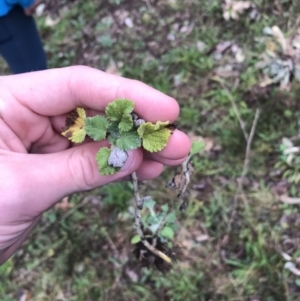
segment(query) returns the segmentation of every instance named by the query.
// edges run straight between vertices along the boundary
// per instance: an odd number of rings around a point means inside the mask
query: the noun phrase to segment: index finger
[[[77,107],[84,107],[100,111],[104,111],[108,103],[120,98],[124,98],[132,100],[135,104],[134,110],[139,116],[148,121],[154,122],[159,120],[164,121],[168,120],[172,122],[178,117],[179,111],[178,103],[172,98],[141,82],[113,75],[91,68],[83,66],[75,66],[58,69],[54,69],[16,75],[8,76],[3,79],[9,87],[11,94],[22,104],[38,114],[46,116],[55,116],[67,113]],[[18,89],[15,89],[17,81]]]

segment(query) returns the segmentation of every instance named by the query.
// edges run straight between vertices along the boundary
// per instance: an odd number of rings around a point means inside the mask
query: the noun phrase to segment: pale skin
[[[122,170],[113,176],[100,176],[95,159],[99,147],[108,145],[107,141],[99,142],[93,142],[87,141],[83,144],[74,146],[65,137],[61,136],[61,130],[64,125],[66,114],[77,107],[85,107],[89,116],[103,112],[108,103],[119,98],[126,98],[135,102],[135,111],[141,118],[152,122],[168,120],[172,122],[178,117],[179,109],[178,103],[172,98],[140,82],[112,75],[84,66],[71,67],[0,77],[0,214],[0,264],[6,261],[18,248],[38,222],[44,212],[51,208],[62,198],[75,192],[86,191],[116,181],[128,180],[132,172],[136,171],[140,180],[146,180],[156,178],[162,171],[164,165],[173,166],[181,164],[189,153],[190,147],[190,140],[182,131],[175,130],[166,147],[158,153],[150,154],[139,149],[130,152],[129,158]]]

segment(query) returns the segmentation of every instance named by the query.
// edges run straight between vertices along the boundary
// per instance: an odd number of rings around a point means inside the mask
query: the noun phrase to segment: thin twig
[[[148,9],[151,10],[152,8],[152,7],[149,0],[144,0],[144,1],[146,4]]]
[[[139,206],[141,205],[142,201],[138,191],[138,179],[136,173],[134,173],[136,172],[132,173],[132,178],[134,187],[135,203],[135,223],[137,232],[140,237],[142,242],[146,248],[157,256],[159,257],[170,264],[172,263],[172,262],[171,258],[166,255],[162,252],[158,250],[153,246],[145,239],[144,234],[142,228],[142,218],[140,212]]]
[[[185,177],[185,180],[184,185],[181,190],[177,196],[177,198],[180,198],[185,192],[190,182],[190,171],[188,165],[192,155],[190,154],[189,154],[185,161],[182,164],[183,171],[182,172]]]
[[[116,258],[120,258],[120,254],[116,246],[112,240],[106,228],[104,227],[102,227],[101,230],[102,235],[105,237],[113,253],[113,256]]]
[[[238,120],[240,124],[240,126],[243,132],[246,142],[248,142],[248,134],[246,130],[245,122],[242,119],[236,104],[232,95],[225,86],[223,82],[221,81],[219,81],[222,87],[226,93],[228,97],[231,102],[232,106],[234,110]]]
[[[249,139],[248,139],[247,143],[245,159],[242,175],[242,178],[244,178],[248,170],[247,171],[250,160],[250,156],[251,148],[252,141],[255,133],[256,128],[260,113],[260,109],[257,109],[256,112],[255,116],[250,133]]]
[[[149,250],[157,256],[164,260],[166,262],[170,264],[172,264],[172,262],[171,258],[162,252],[158,250],[154,247],[146,240],[142,240],[143,243],[148,249]]]
[[[292,141],[299,140],[300,138],[300,134],[298,134],[290,138],[288,139]]]
[[[160,232],[166,223],[168,215],[172,212],[174,208],[174,204],[178,202],[178,198],[179,199],[182,197],[186,190],[190,182],[190,171],[188,167],[189,162],[192,156],[193,155],[189,154],[185,161],[181,164],[182,168],[181,177],[185,175],[184,184],[182,187],[179,187],[179,192],[177,195],[177,200],[172,203],[169,207],[166,213],[157,230],[155,231],[154,236],[155,238],[159,232],[160,234]]]
[[[132,176],[133,183],[134,187],[134,192],[136,204],[138,209],[141,210],[143,209],[143,200],[140,196],[138,186],[138,179],[136,173],[137,172],[133,172],[131,176]]]
[[[142,219],[139,208],[140,196],[138,192],[138,187],[137,176],[135,172],[133,172],[131,176],[132,176],[132,178],[134,186],[135,204],[135,223],[138,234],[142,241],[144,238],[144,234],[142,228]]]
[[[153,235],[156,238],[158,234],[159,232],[160,234],[160,232],[164,226],[167,220],[168,215],[173,211],[173,205],[171,204],[168,209],[160,224],[159,225],[159,226]],[[154,244],[152,245],[155,245],[155,241]]]
[[[92,200],[93,196],[87,196],[77,204],[67,211],[61,218],[58,222],[61,223],[72,215],[76,210],[80,208],[86,204],[90,201]],[[55,223],[58,221],[53,221],[55,222],[50,222],[43,226],[39,227],[39,228],[37,231],[40,233],[45,231]]]
[[[80,208],[87,204],[88,202],[92,200],[93,197],[92,196],[88,196],[86,197],[79,203],[73,207],[64,214],[59,221],[59,223],[62,223],[64,221],[76,211]]]
[[[282,194],[284,195],[279,196],[279,200],[284,203],[289,204],[300,204],[300,198],[294,198],[288,196],[288,195]]]
[[[231,230],[231,228],[235,215],[236,215],[236,211],[238,196],[242,191],[243,189],[243,185],[245,178],[246,174],[247,174],[250,161],[251,146],[255,131],[259,117],[260,113],[260,109],[257,109],[256,112],[248,140],[247,139],[247,144],[243,169],[241,175],[240,181],[238,182],[238,186],[234,197],[232,214],[231,215],[228,226],[227,231],[228,234]]]

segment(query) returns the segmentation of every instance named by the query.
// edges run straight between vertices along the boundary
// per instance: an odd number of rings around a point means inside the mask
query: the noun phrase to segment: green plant
[[[294,184],[298,184],[300,180],[300,154],[299,156],[300,149],[298,146],[294,146],[293,142],[289,139],[285,138],[283,138],[281,143],[279,147],[280,156],[279,157],[279,161],[275,164],[275,168],[280,170],[282,172],[283,176],[289,183]]]
[[[114,174],[122,168],[128,159],[128,151],[141,147],[150,152],[157,152],[163,149],[167,144],[172,131],[173,126],[169,121],[163,122],[159,121],[154,124],[141,119],[134,111],[134,102],[124,99],[119,99],[110,103],[106,108],[105,112],[107,117],[101,115],[97,115],[92,117],[87,117],[84,108],[78,108],[69,115],[66,120],[66,125],[63,130],[62,135],[66,137],[74,143],[79,143],[83,142],[87,135],[95,141],[99,141],[106,139],[110,142],[111,148],[104,147],[100,149],[96,155],[96,160],[99,168],[99,172],[103,175],[109,175]],[[168,263],[172,263],[171,258],[165,254],[165,249],[163,245],[167,238],[172,240],[174,237],[174,227],[169,226],[176,218],[174,212],[170,212],[170,208],[167,204],[161,207],[162,213],[156,214],[154,210],[155,203],[150,196],[141,197],[139,193],[137,173],[132,173],[133,188],[135,197],[135,224],[137,231],[137,236],[132,238],[132,243],[140,243],[145,249],[142,258],[149,260],[149,256],[156,256],[160,263],[162,260]],[[189,164],[190,158],[204,148],[204,144],[200,142],[194,142],[192,146],[190,154],[182,165],[183,169],[181,173],[176,175],[167,185],[171,188],[176,188],[179,192],[177,197],[181,197],[185,192],[190,181],[191,167]],[[144,202],[147,202],[147,206],[150,214],[142,224],[142,218],[140,212],[143,208]],[[181,210],[185,210],[187,205],[185,201],[181,205]],[[146,228],[152,230],[150,237],[146,235]]]
[[[183,214],[176,213],[176,221],[165,226],[178,226],[173,240],[165,237],[167,247],[171,241],[178,260],[167,274],[151,269],[140,268],[141,262],[136,262],[131,251],[138,246],[129,242],[135,233],[132,229],[134,210],[130,203],[133,198],[132,183],[115,183],[96,190],[77,194],[70,197],[73,208],[66,211],[56,208],[46,213],[27,241],[9,262],[9,269],[0,270],[0,295],[4,301],[16,300],[16,292],[23,286],[31,291],[32,301],[49,300],[103,300],[128,301],[185,300],[294,301],[299,300],[299,276],[284,268],[285,261],[277,251],[282,251],[293,257],[298,269],[299,205],[282,204],[274,195],[273,188],[286,183],[278,169],[274,172],[274,164],[280,161],[284,170],[296,168],[281,161],[282,152],[274,153],[281,138],[297,136],[299,132],[299,85],[293,84],[290,91],[283,92],[271,87],[267,91],[255,86],[260,78],[256,65],[267,45],[261,40],[263,27],[276,25],[292,39],[298,26],[297,1],[284,0],[274,1],[254,0],[261,18],[251,21],[247,13],[238,20],[224,21],[222,14],[222,1],[190,0],[105,1],[62,0],[55,7],[60,10],[60,22],[53,26],[47,26],[45,20],[52,12],[45,8],[43,16],[35,18],[45,46],[50,69],[67,65],[82,64],[105,70],[112,58],[122,76],[142,81],[177,99],[182,109],[178,124],[186,133],[213,139],[213,148],[192,159],[195,171],[188,196],[189,206]],[[221,41],[235,41],[245,52],[246,60],[240,65],[240,76],[222,78],[234,100],[248,131],[252,123],[255,111],[259,105],[261,112],[252,145],[249,168],[243,191],[238,198],[235,217],[232,224],[233,233],[226,245],[226,233],[233,206],[233,199],[242,169],[246,144],[237,119],[233,114],[232,106],[222,87],[212,79],[217,67],[226,67],[228,61],[215,61],[209,66],[212,57],[210,53]],[[175,171],[168,167],[158,179],[139,184],[139,191],[146,195],[151,191],[156,217],[164,213],[161,207],[167,204],[171,208],[173,191],[165,191],[165,184]],[[113,47],[105,48],[101,43],[101,35],[112,37]],[[299,196],[299,183],[290,185],[289,196]],[[194,26],[188,34],[180,31],[187,21],[192,21]],[[146,201],[141,213],[143,222],[150,214]],[[134,28],[127,27],[123,21],[127,16],[133,20]],[[2,74],[10,73],[4,61],[0,61]],[[197,53],[198,41],[206,44],[208,48]],[[151,41],[158,42],[159,48],[153,52],[149,45]],[[177,75],[181,76],[179,85],[174,85]],[[168,40],[168,33],[174,34],[175,40]],[[295,220],[286,228],[279,225]],[[107,235],[102,235],[101,228],[107,229]],[[143,227],[152,226],[148,220]],[[296,147],[300,140],[292,140]],[[258,232],[258,225],[264,225]]]
[[[107,138],[112,146],[110,149],[106,147],[100,149],[96,156],[96,160],[99,168],[99,172],[103,175],[109,175],[114,174],[122,168],[126,162],[128,157],[128,151],[136,149],[142,146],[146,150],[150,152],[157,152],[161,150],[165,147],[172,132],[173,125],[168,121],[164,122],[158,121],[155,125],[142,119],[134,112],[134,102],[124,99],[118,99],[108,105],[105,111],[107,117],[99,115],[91,117],[87,117],[84,108],[78,108],[69,115],[66,120],[66,125],[61,134],[65,136],[74,143],[82,143],[87,135],[95,141],[100,141]]]

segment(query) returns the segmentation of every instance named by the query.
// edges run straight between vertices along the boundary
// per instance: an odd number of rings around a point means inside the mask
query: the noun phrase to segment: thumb
[[[124,167],[120,171],[113,175],[107,176],[102,176],[99,172],[95,157],[100,147],[107,144],[104,142],[93,142],[81,145],[58,153],[38,155],[34,154],[26,155],[26,159],[23,158],[21,170],[27,174],[22,176],[27,181],[22,190],[23,199],[27,194],[31,209],[37,210],[35,214],[40,214],[48,209],[65,196],[76,192],[88,190],[102,186],[106,184],[123,178],[135,171],[142,164],[142,151],[138,149],[130,152],[128,159]]]

